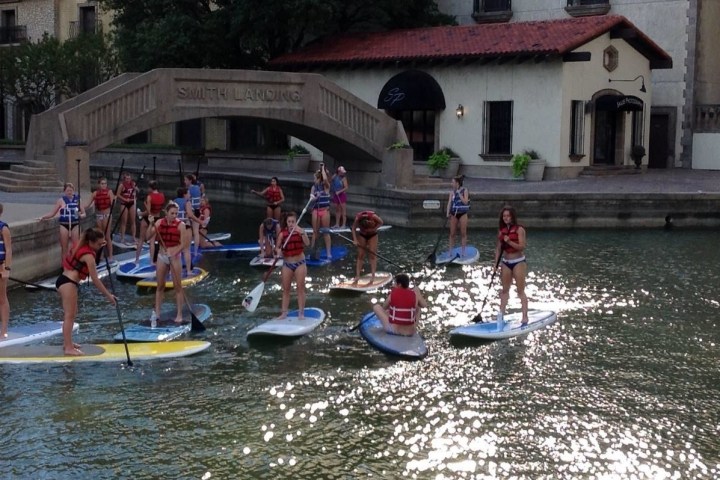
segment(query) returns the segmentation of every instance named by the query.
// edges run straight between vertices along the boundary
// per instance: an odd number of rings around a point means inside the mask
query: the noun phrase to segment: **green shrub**
[[[294,145],[289,149],[287,153],[288,157],[292,160],[296,155],[301,154],[310,154],[309,150],[302,145],[298,144]]]
[[[531,157],[527,153],[513,154],[511,166],[512,170],[512,174],[514,178],[518,178],[523,177],[527,170]]]

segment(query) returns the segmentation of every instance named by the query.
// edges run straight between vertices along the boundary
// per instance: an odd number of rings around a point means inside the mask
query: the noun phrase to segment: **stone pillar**
[[[383,156],[382,169],[382,174],[380,177],[380,188],[408,188],[412,186],[414,178],[413,165],[413,150],[410,148],[399,148],[387,150]]]
[[[90,176],[89,153],[86,145],[69,145],[64,147],[64,167],[59,172],[62,181],[65,182],[73,183],[83,199],[84,204],[90,193]]]

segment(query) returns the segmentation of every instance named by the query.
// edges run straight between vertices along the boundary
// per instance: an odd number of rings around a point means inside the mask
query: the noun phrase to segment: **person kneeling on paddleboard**
[[[107,297],[111,304],[116,305],[117,299],[104,285],[98,276],[96,268],[96,253],[106,245],[105,233],[96,228],[86,229],[78,245],[63,260],[63,272],[56,281],[56,288],[60,296],[63,310],[63,346],[64,354],[70,356],[80,356],[84,355],[78,344],[73,343],[72,338],[73,327],[78,308],[78,287],[80,282],[89,276],[98,290]]]
[[[378,303],[373,306],[373,311],[382,323],[384,328],[388,333],[406,336],[410,336],[415,335],[417,323],[420,317],[420,308],[427,308],[428,305],[417,286],[414,286],[411,290],[409,287],[410,280],[408,274],[398,274],[395,278],[396,286],[392,288],[389,296],[382,305]]]
[[[274,218],[268,217],[262,223],[259,228],[259,243],[262,254],[265,258],[273,258],[273,253],[276,247],[276,243],[281,231],[279,221],[275,220]]]

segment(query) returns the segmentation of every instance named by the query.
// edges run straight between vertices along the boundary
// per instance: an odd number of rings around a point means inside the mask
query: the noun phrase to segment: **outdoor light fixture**
[[[456,114],[457,118],[460,118],[464,116],[464,108],[462,104],[459,104],[457,108],[456,109]]]
[[[639,75],[633,79],[610,79],[607,81],[612,82],[633,82],[639,79],[641,79],[641,84],[640,91],[644,93],[647,92],[644,80],[644,76],[643,75]]]

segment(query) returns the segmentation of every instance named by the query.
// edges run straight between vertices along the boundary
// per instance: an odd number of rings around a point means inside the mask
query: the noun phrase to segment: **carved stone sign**
[[[253,104],[261,104],[280,103],[297,104],[302,101],[302,85],[284,84],[241,83],[221,82],[175,82],[175,97],[184,103],[217,104],[217,103],[232,104],[244,103]]]

